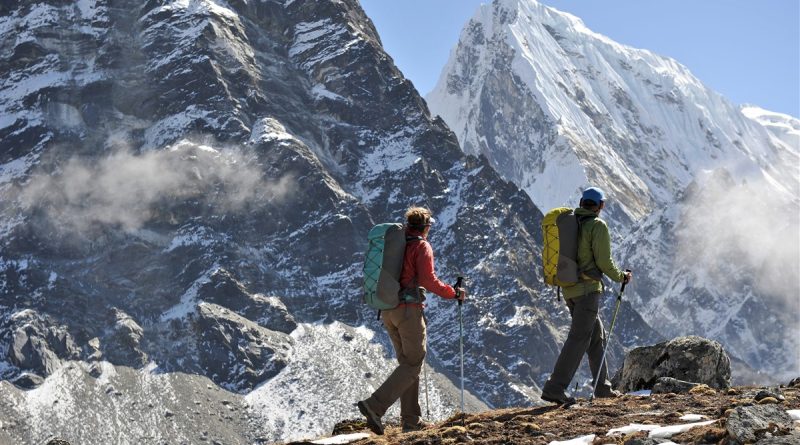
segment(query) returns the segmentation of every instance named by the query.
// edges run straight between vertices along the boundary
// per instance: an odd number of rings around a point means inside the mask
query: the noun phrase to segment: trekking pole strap
[[[458,305],[461,306],[463,302],[461,299],[458,299],[458,293],[462,287],[463,277],[458,275],[456,284],[454,285],[454,289],[456,293],[456,297],[458,302]]]

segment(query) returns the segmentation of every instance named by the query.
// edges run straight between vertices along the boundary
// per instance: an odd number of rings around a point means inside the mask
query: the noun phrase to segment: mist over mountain
[[[705,86],[677,61],[623,45],[590,31],[580,19],[530,0],[499,0],[482,6],[465,26],[435,89],[427,97],[432,113],[440,115],[456,134],[465,153],[485,156],[504,178],[522,187],[540,209],[576,204],[582,188],[590,184],[601,186],[610,195],[605,215],[623,247],[615,252],[623,265],[634,269],[637,279],[628,292],[634,306],[654,328],[668,336],[698,333],[719,339],[731,353],[774,377],[796,374],[800,368],[800,310],[800,281],[791,269],[800,261],[800,222],[796,210],[800,193],[800,120],[754,107],[739,108]]]

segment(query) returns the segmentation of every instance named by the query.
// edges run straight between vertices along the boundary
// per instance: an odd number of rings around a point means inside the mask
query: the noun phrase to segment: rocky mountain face
[[[540,209],[577,204],[580,190],[589,184],[600,185],[610,197],[604,215],[622,246],[614,252],[622,265],[633,269],[637,277],[626,296],[650,325],[668,337],[697,333],[720,340],[731,353],[758,370],[776,377],[797,374],[800,363],[797,273],[787,270],[800,262],[800,219],[795,211],[800,193],[800,120],[752,107],[738,108],[705,86],[678,62],[646,51],[623,46],[587,29],[579,19],[530,0],[498,0],[481,7],[465,27],[435,89],[427,97],[432,113],[440,115],[456,134],[465,153],[485,156],[502,176],[523,188]]]
[[[0,236],[0,408],[3,434],[15,441],[37,443],[54,434],[76,443],[179,442],[264,443],[325,432],[379,384],[392,367],[393,353],[374,312],[361,305],[361,267],[368,229],[375,223],[400,220],[407,205],[427,205],[438,218],[431,235],[440,276],[448,280],[465,274],[472,295],[464,311],[468,406],[474,409],[532,403],[555,358],[568,325],[565,307],[543,288],[540,272],[540,211],[519,187],[502,179],[487,159],[464,154],[445,122],[430,115],[424,101],[383,50],[377,33],[355,0],[321,2],[310,0],[82,0],[74,2],[24,0],[0,5]],[[457,404],[458,327],[455,304],[431,297],[428,305],[431,418],[446,418]],[[628,334],[610,347],[610,363],[620,363],[624,343],[658,338],[637,313],[626,308]],[[210,436],[215,421],[229,425]]]

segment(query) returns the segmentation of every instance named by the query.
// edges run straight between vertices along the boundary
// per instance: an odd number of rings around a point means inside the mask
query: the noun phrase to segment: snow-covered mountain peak
[[[708,88],[679,62],[644,50],[624,46],[588,29],[580,19],[530,0],[506,0],[481,6],[464,30],[434,90],[427,96],[432,111],[442,117],[456,133],[465,152],[486,155],[501,174],[524,189],[540,207],[547,208],[574,202],[580,189],[590,183],[606,188],[613,199],[612,218],[626,224],[639,219],[655,207],[670,203],[689,184],[698,170],[717,168],[722,160],[734,171],[794,184],[798,181],[794,168],[784,168],[776,152],[762,148],[771,144],[765,128],[744,117],[732,103]],[[506,133],[500,127],[514,129]]]

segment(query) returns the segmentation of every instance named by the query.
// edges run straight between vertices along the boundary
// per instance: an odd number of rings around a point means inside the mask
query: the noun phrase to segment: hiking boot
[[[598,389],[594,396],[597,398],[617,398],[623,395],[620,391],[619,391],[611,389]]]
[[[402,429],[402,433],[406,433],[418,431],[425,429],[431,428],[432,424],[420,420],[415,424],[403,422]]]
[[[572,405],[576,403],[576,399],[574,397],[568,396],[564,393],[555,394],[543,392],[541,396],[542,400],[549,402],[567,406]]]
[[[362,415],[364,415],[366,419],[368,428],[376,435],[384,435],[384,427],[382,424],[380,416],[374,413],[371,408],[367,405],[365,401],[358,401],[357,406]]]

